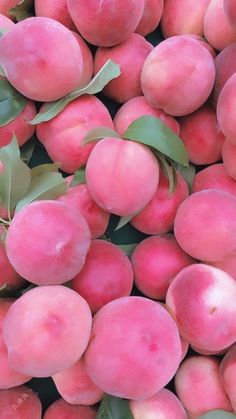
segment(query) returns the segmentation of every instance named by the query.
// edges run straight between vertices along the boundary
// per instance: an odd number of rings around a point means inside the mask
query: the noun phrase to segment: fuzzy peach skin
[[[42,419],[95,419],[96,417],[96,411],[92,408],[88,406],[76,405],[78,406],[73,406],[68,403],[62,399],[58,399],[58,400],[48,407]]]
[[[211,101],[216,109],[218,99],[222,89],[228,80],[236,71],[236,43],[233,43],[225,48],[217,55],[215,59],[216,75],[215,82],[211,97]]]
[[[9,30],[13,28],[15,24],[14,23],[13,21],[3,14],[2,15],[1,8],[1,1],[0,3],[0,29],[5,29]]]
[[[193,180],[192,189],[192,193],[198,192],[202,190],[209,189],[217,189],[233,194],[236,198],[236,181],[229,176],[226,171],[223,163],[219,163],[208,166],[196,174]]]
[[[185,253],[179,246],[175,239],[173,234],[164,234],[146,238],[138,244],[131,256],[131,261],[134,272],[134,278],[135,284],[140,291],[146,296],[153,299],[161,300],[165,299],[167,290],[171,282],[179,271],[191,264],[195,261]]]
[[[204,356],[191,356],[181,364],[175,376],[175,387],[177,395],[185,408],[191,416],[196,418],[205,413],[212,410],[219,409],[225,410],[231,412],[232,408],[228,397],[222,384],[219,371],[220,361],[216,357]]]
[[[177,176],[177,183],[175,191],[171,193],[169,191],[169,181],[161,171],[160,173],[160,177],[157,189],[153,197],[140,213],[131,219],[130,223],[138,230],[147,234],[160,234],[169,232],[173,230],[174,220],[179,206],[189,195],[188,185],[182,175],[178,171]]]
[[[88,225],[82,216],[78,214],[74,208],[62,202],[56,201],[45,200],[31,203],[20,210],[14,217],[8,230],[6,240],[6,251],[10,262],[16,271],[24,278],[38,285],[50,285],[59,284],[70,280],[81,270],[91,243],[91,236]]]
[[[90,49],[82,37],[76,32],[72,31],[72,33],[75,37],[77,41],[79,44],[81,51],[83,63],[83,71],[81,79],[81,85],[84,85],[88,83],[92,77],[94,70],[94,65],[92,53]]]
[[[228,351],[221,362],[219,371],[220,373],[220,377],[223,385],[229,397],[234,411],[236,411],[236,391],[235,384],[236,362],[236,345],[233,345]]]
[[[236,283],[234,279],[223,271],[208,265],[200,264],[194,264],[185,268],[176,275],[167,292],[166,302],[167,307],[173,315],[177,322],[180,333],[191,345],[206,351],[220,351],[235,342],[236,338],[236,321],[235,317],[236,309],[234,302],[236,295]]]
[[[130,124],[139,118],[146,115],[153,116],[160,119],[164,123],[170,128],[179,136],[180,129],[179,124],[176,119],[170,116],[160,109],[156,109],[149,105],[144,96],[139,96],[129,100],[121,106],[115,116],[114,121],[114,126],[116,131],[122,136],[128,128]]]
[[[89,305],[93,314],[106,304],[114,299],[130,295],[133,284],[133,270],[129,259],[123,251],[117,246],[109,242],[102,240],[93,240],[86,258],[86,260],[82,270],[72,281],[72,289],[75,291],[85,299]]]
[[[187,419],[187,415],[183,406],[178,398],[172,392],[164,388],[153,396],[144,400],[132,400],[129,402],[129,406],[135,419],[157,419],[161,418],[166,419]]]
[[[189,343],[181,336],[180,337],[182,349],[181,361],[185,358],[188,352],[189,347]]]
[[[149,148],[136,142],[117,138],[105,138],[97,143],[89,156],[86,168],[86,179],[88,188],[91,195],[98,205],[107,211],[122,216],[130,216],[142,210],[147,204],[153,196],[157,188],[159,179],[159,165],[154,155]]]
[[[9,15],[10,10],[16,6],[19,2],[19,0],[0,0],[0,13],[8,17],[10,17],[10,13]]]
[[[58,373],[52,376],[52,378],[56,386],[58,391],[65,401],[73,405],[92,405],[98,402],[103,398],[104,392],[95,385],[91,380],[87,373],[83,357],[73,365],[73,366]]]
[[[60,23],[52,19],[44,17],[31,17],[18,23],[9,31],[2,36],[0,40],[0,63],[10,83],[21,93],[25,96],[31,99],[44,102],[56,100],[69,93],[81,85],[81,80],[83,69],[83,63],[81,51],[78,43],[70,30]],[[15,52],[20,50],[20,54]]]
[[[225,138],[222,132],[221,132],[217,121],[215,109],[209,105],[204,105],[192,114],[183,117],[179,119],[180,127],[180,137],[186,147],[190,161],[196,165],[206,165],[214,163],[221,160],[222,152],[222,148]]]
[[[201,36],[194,34],[188,34],[188,36],[189,36],[200,42],[202,46],[204,46],[210,53],[213,59],[215,59],[217,54],[213,47]]]
[[[35,105],[31,100],[26,105],[22,111],[14,120],[3,126],[0,126],[0,147],[8,145],[12,140],[14,133],[16,137],[20,147],[27,142],[33,135],[35,131],[35,126],[29,124],[28,122],[32,120],[35,116],[37,112]]]
[[[95,75],[99,71],[108,60],[111,59],[115,62],[120,65],[121,75],[107,84],[103,90],[105,95],[119,103],[124,103],[134,97],[141,95],[142,93],[140,77],[144,62],[147,57],[154,47],[142,36],[136,33],[134,33],[126,40],[118,45],[108,48],[101,47],[97,49],[94,59],[94,67]]]
[[[35,10],[35,14],[36,16],[45,17],[51,18],[61,23],[65,26],[71,30],[75,30],[76,28],[72,19],[68,11],[67,2],[67,0],[35,0],[34,3]]]
[[[236,142],[234,143],[226,139],[223,145],[222,152],[222,158],[224,165],[225,169],[227,173],[232,179],[236,180],[236,164],[235,166],[236,158]]]
[[[145,60],[141,76],[141,84],[144,96],[150,105],[156,108],[161,108],[167,113],[174,116],[182,116],[193,112],[203,105],[209,96],[214,85],[215,71],[214,60],[209,52],[199,41],[188,35],[180,35],[169,38],[157,45]]]
[[[219,126],[226,138],[236,145],[236,101],[234,93],[236,86],[236,74],[234,73],[228,80],[223,87],[220,93],[217,104],[217,117]]]
[[[5,245],[5,241],[4,237],[5,237],[4,229],[0,224],[0,288],[6,285],[8,287],[12,289],[17,289],[21,287],[25,282],[25,280],[18,275],[10,263],[6,253]]]
[[[36,377],[48,377],[70,367],[77,362],[85,350],[88,344],[90,336],[92,319],[91,312],[88,305],[84,299],[71,289],[60,285],[58,286],[43,286],[32,289],[24,294],[13,303],[7,313],[3,325],[3,339],[8,351],[8,359],[10,364],[16,371]],[[25,351],[27,343],[27,352],[31,357],[25,357]]]
[[[236,280],[236,258],[235,254],[233,254],[231,255],[225,258],[225,259],[219,262],[214,262],[208,263],[211,265],[222,270],[231,276]]]
[[[204,35],[209,44],[213,46],[216,50],[221,51],[229,45],[234,42],[236,42],[236,32],[230,24],[224,11],[224,7],[223,6],[224,0],[211,0],[206,11],[204,18]]]
[[[194,0],[165,0],[163,12],[161,20],[161,26],[162,32],[165,38],[177,35],[190,34],[203,35],[203,24],[204,16],[210,0],[198,0],[197,2]]]
[[[233,28],[236,29],[236,5],[234,0],[224,0],[223,7],[224,7],[224,11],[226,15],[228,20]]]
[[[0,418],[3,419],[42,419],[42,405],[40,400],[36,393],[32,390],[27,387],[22,385],[11,389],[0,390]]]
[[[145,36],[152,32],[156,29],[159,24],[162,14],[163,10],[164,0],[145,0],[144,9],[142,17],[137,27],[135,32],[143,36]]]
[[[2,337],[2,328],[5,317],[9,309],[15,300],[8,298],[0,298],[0,372],[1,370],[0,379],[0,390],[7,389],[24,384],[32,378],[32,377],[23,374],[16,371],[12,369],[8,361],[7,354],[7,349]]]
[[[99,206],[96,203],[92,198],[89,192],[88,188],[86,184],[79,184],[74,186],[70,186],[66,194],[59,197],[58,200],[63,202],[71,206],[83,216],[87,223],[90,230],[92,239],[98,238],[104,234],[107,228],[110,217],[110,213],[104,210]]]
[[[94,0],[67,0],[68,10],[79,32],[85,40],[94,45],[105,47],[110,47],[118,44],[126,40],[136,29],[141,19],[144,9],[145,0],[129,0],[129,3],[125,0],[101,0],[98,2],[94,2]]]
[[[235,231],[236,215],[236,198],[232,194],[216,189],[207,189],[190,195],[178,208],[174,224],[174,232],[177,241],[186,253],[195,258],[204,261],[216,262],[221,261],[227,256],[236,251]]]
[[[108,394],[131,399],[143,399],[152,396],[166,385],[174,375],[179,365],[182,351],[178,329],[175,322],[166,310],[158,303],[142,297],[123,297],[106,304],[94,317],[91,338],[85,354],[85,363],[88,374],[94,383]]]
[[[114,128],[112,120],[108,110],[105,106],[99,99],[92,95],[83,95],[66,106],[66,108],[54,118],[47,122],[43,122],[36,126],[36,134],[40,142],[44,145],[50,157],[53,161],[60,162],[62,170],[68,173],[73,173],[86,163],[89,155],[95,144],[93,141],[83,146],[82,141],[86,134],[91,130],[98,127],[103,127]],[[43,104],[41,111],[45,108]]]

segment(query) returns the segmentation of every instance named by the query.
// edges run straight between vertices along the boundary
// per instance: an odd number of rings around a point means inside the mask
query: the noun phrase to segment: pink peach
[[[227,173],[225,169],[224,164],[218,163],[209,166],[198,172],[193,179],[192,190],[193,193],[198,192],[202,190],[209,189],[218,189],[232,194],[236,197],[236,181],[230,177]]]
[[[73,406],[68,403],[62,399],[59,399],[50,406],[49,407],[46,411],[42,419],[95,419],[96,417],[96,411],[90,407],[81,405]]]
[[[139,35],[145,36],[152,32],[158,27],[163,11],[164,0],[145,0],[145,2],[143,14],[141,19],[136,29],[136,33],[141,34]]]

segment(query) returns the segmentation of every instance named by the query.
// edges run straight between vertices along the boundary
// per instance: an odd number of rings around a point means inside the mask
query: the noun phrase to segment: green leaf
[[[105,127],[100,127],[90,130],[84,138],[82,142],[83,145],[89,142],[102,139],[103,138],[109,137],[120,138],[120,136],[117,132],[112,129]]]
[[[106,395],[103,399],[101,403],[98,411],[96,417],[96,419],[134,419],[134,417],[128,405],[128,401],[123,399],[108,395]]]
[[[71,102],[81,96],[85,94],[95,94],[100,92],[112,79],[117,78],[121,74],[120,70],[119,65],[112,61],[113,60],[108,60],[105,64],[89,83],[83,87],[72,92],[66,96],[56,101],[47,103],[44,106],[43,111],[39,112],[29,124],[35,125],[52,119],[56,116]]]
[[[189,188],[190,194],[192,190],[192,188],[193,180],[195,176],[196,172],[196,167],[190,163],[188,167],[183,166],[176,164],[178,165],[175,165],[177,171],[179,171],[182,176],[183,176],[187,183]]]
[[[77,186],[77,185],[86,183],[85,169],[83,168],[80,169],[76,171],[70,184],[70,187]]]
[[[211,411],[198,417],[198,419],[235,419],[236,417],[236,415],[233,414],[222,410],[214,410],[212,411]]]
[[[125,217],[120,217],[120,219],[114,231],[116,231],[120,229],[125,226],[125,225],[129,223],[129,221],[135,216],[133,213],[133,215]]]
[[[18,201],[23,198],[27,191],[29,187],[31,180],[31,175],[30,170],[26,164],[21,160],[20,155],[20,151],[18,143],[15,136],[12,141],[9,145],[4,147],[0,148],[0,161],[3,166],[3,170],[0,174],[0,194],[3,202],[3,206],[7,209],[9,215],[12,209],[14,209]]]
[[[123,136],[126,139],[132,140],[149,146],[162,153],[166,156],[180,164],[188,167],[189,160],[187,152],[185,147],[183,143],[179,137],[166,125],[158,118],[151,116],[146,115],[141,117],[136,120],[130,125],[126,131]]]
[[[176,186],[177,188],[177,184],[178,178],[177,180],[177,175],[176,171],[171,162],[167,159],[160,153],[154,154],[156,154],[160,164],[163,174],[165,175],[169,182],[169,187],[168,194],[170,195],[175,192]]]
[[[10,15],[15,18],[16,21],[18,22],[33,16],[35,15],[34,12],[34,0],[22,0],[24,1],[19,1],[17,5],[13,8],[10,11]]]
[[[117,245],[119,248],[125,252],[127,256],[131,256],[131,255],[135,249],[137,247],[138,243],[133,243],[131,244],[125,244]]]
[[[67,190],[67,186],[65,180],[60,173],[54,172],[47,172],[35,177],[32,181],[28,191],[24,198],[19,201],[16,207],[16,212],[20,210],[20,209],[34,201],[38,200],[55,199],[59,196],[65,194]]]
[[[32,138],[32,139],[28,141],[20,148],[20,152],[21,158],[25,163],[28,163],[30,160],[32,156],[36,146],[36,142],[35,138]]]
[[[27,99],[14,89],[9,82],[5,79],[0,80],[0,126],[4,126],[16,118],[16,116],[20,114],[26,105]]]
[[[46,163],[35,167],[31,169],[31,175],[32,179],[36,178],[36,177],[40,176],[45,173],[56,172],[57,172],[60,167],[60,164],[58,163]]]

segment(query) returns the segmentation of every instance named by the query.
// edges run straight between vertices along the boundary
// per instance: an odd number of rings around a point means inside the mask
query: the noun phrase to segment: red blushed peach
[[[189,347],[189,343],[181,336],[180,337],[182,349],[181,361],[185,358],[188,352]]]
[[[88,46],[81,36],[77,33],[76,32],[72,32],[72,33],[78,41],[81,51],[83,63],[83,72],[81,78],[81,85],[84,85],[89,82],[92,77],[94,70],[93,57],[91,52]]]
[[[190,195],[178,208],[174,224],[174,230],[176,239],[185,252],[197,259],[208,262],[216,262],[221,261],[227,256],[235,252],[236,248],[235,232],[236,226],[236,198],[232,194],[216,189],[207,189]]]
[[[186,199],[189,194],[187,183],[180,173],[177,173],[177,185],[175,191],[169,194],[169,181],[161,172],[159,182],[159,183],[155,194],[143,210],[137,215],[131,219],[130,223],[138,230],[147,234],[157,234],[166,233],[172,231],[177,210],[180,204]]]
[[[224,357],[220,365],[220,377],[223,385],[228,395],[234,411],[236,411],[236,390],[235,385],[236,363],[236,345],[233,345],[233,347],[229,349],[229,350]]]
[[[110,58],[115,62],[120,65],[121,75],[107,84],[103,91],[105,95],[119,103],[124,103],[132,98],[142,94],[141,83],[140,79],[141,73],[145,59],[154,48],[143,36],[133,33],[128,39],[116,46],[109,48],[98,48],[94,58],[94,70],[96,74]]]
[[[129,402],[129,406],[135,419],[150,419],[154,418],[183,419],[187,419],[187,415],[185,410],[179,399],[172,392],[164,388],[153,396],[144,400],[132,400]]]
[[[212,262],[208,264],[211,264],[213,266],[222,270],[231,276],[236,280],[236,258],[235,254],[233,254],[227,257],[223,260],[219,262]]]
[[[89,43],[99,46],[108,47],[116,45],[124,41],[135,31],[142,16],[144,8],[144,0],[129,0],[129,3],[125,0],[101,0],[98,2],[94,2],[94,0],[67,0],[69,12],[79,32]]]
[[[72,406],[62,399],[59,399],[50,406],[49,407],[46,411],[42,419],[95,419],[96,417],[96,411],[90,407],[88,406],[84,406],[80,405],[76,406]]]
[[[88,188],[91,195],[98,205],[107,211],[122,216],[130,216],[143,209],[153,196],[157,188],[159,179],[159,165],[154,155],[149,148],[136,142],[117,138],[105,138],[96,144],[89,157],[86,168],[86,179]],[[139,193],[136,193],[138,187]]]
[[[217,358],[204,356],[193,356],[183,361],[178,370],[175,377],[175,386],[178,397],[187,411],[192,415],[197,417],[211,410],[220,409],[232,412],[232,408],[229,399],[223,386],[220,377],[219,368],[220,362]]]
[[[65,401],[73,405],[92,405],[98,402],[103,398],[104,392],[95,385],[91,380],[87,373],[84,362],[82,357],[78,362],[71,367],[56,374],[52,378],[56,386],[58,391]]]
[[[218,163],[207,167],[196,174],[193,181],[192,188],[192,193],[198,192],[202,190],[209,189],[218,189],[232,194],[236,197],[236,181],[231,178],[227,173],[225,169],[224,164]]]
[[[236,341],[236,323],[235,316],[236,310],[234,302],[236,295],[236,283],[233,278],[221,270],[208,265],[200,264],[195,264],[185,268],[179,272],[172,282],[167,292],[166,303],[167,307],[172,313],[177,322],[181,336],[182,336],[192,345],[207,351],[217,351],[226,348]]]
[[[179,246],[172,234],[165,234],[146,238],[146,239],[140,242],[132,254],[131,261],[134,272],[134,280],[137,287],[144,295],[150,298],[163,300],[165,298],[168,287],[178,272],[179,272],[185,267],[195,262],[194,260],[187,255]]]
[[[236,71],[236,42],[228,46],[224,49],[217,55],[215,59],[216,75],[215,82],[211,97],[214,106],[216,107],[219,96],[225,84],[228,80]]]
[[[51,18],[61,23],[65,26],[72,30],[75,30],[76,28],[72,19],[68,11],[67,2],[67,0],[35,0],[34,2],[35,12],[36,16],[45,17]]]
[[[235,1],[233,0],[224,0],[224,1],[223,5],[225,14],[226,14],[227,18],[231,25],[235,30],[236,26],[236,8]]]
[[[39,397],[30,389],[23,385],[7,390],[0,390],[0,414],[1,419],[33,419],[42,419],[42,406]]]
[[[62,283],[70,280],[81,270],[91,243],[91,235],[87,224],[83,217],[77,213],[75,209],[62,202],[45,200],[34,202],[24,207],[15,215],[7,232],[6,245],[6,251],[10,262],[16,271],[24,278],[38,285],[52,285]]]
[[[177,35],[192,34],[203,35],[203,24],[204,16],[210,0],[201,0],[197,1],[191,0],[165,0],[163,12],[161,20],[161,26],[162,32],[165,38]]]
[[[12,304],[5,317],[3,325],[3,339],[8,351],[8,359],[12,368],[22,373],[36,377],[45,377],[53,375],[65,369],[70,367],[77,362],[85,350],[89,341],[90,336],[92,319],[91,312],[88,305],[84,299],[71,289],[60,285],[58,286],[43,286],[32,289],[24,294]],[[25,356],[26,347],[30,357]]]
[[[222,50],[232,43],[236,41],[236,33],[230,24],[225,14],[223,4],[224,0],[211,0],[206,11],[204,18],[204,35],[206,39],[209,43],[211,45],[217,50],[221,51]]]
[[[152,32],[156,29],[159,24],[162,14],[163,10],[164,0],[145,0],[144,9],[142,17],[136,29],[136,33],[141,34],[139,35],[145,36]]]
[[[131,292],[133,284],[133,272],[131,264],[127,256],[122,250],[112,243],[101,240],[93,240],[91,244],[84,266],[80,273],[72,280],[72,289],[79,293],[88,303],[92,312],[96,312],[107,303],[117,298],[128,296]]]
[[[70,30],[60,23],[52,19],[44,17],[33,17],[24,20],[18,23],[9,31],[1,37],[0,48],[0,63],[9,82],[21,93],[25,96],[31,99],[44,102],[56,100],[69,93],[81,85],[81,80],[83,69],[82,54],[78,43]],[[15,51],[21,51],[20,55]]]
[[[225,137],[233,143],[236,144],[236,99],[234,93],[236,86],[236,74],[234,73],[228,80],[223,87],[219,96],[217,104],[217,117],[219,126]]]
[[[108,303],[95,315],[92,330],[91,339],[85,354],[85,363],[87,371],[93,382],[104,391],[112,395],[136,400],[151,397],[166,385],[174,375],[179,365],[181,357],[181,346],[179,334],[176,324],[165,308],[158,303],[142,297],[123,297]]]
[[[149,115],[158,118],[170,128],[178,135],[180,131],[179,123],[174,118],[170,116],[160,109],[156,109],[149,105],[144,96],[139,96],[134,98],[133,98],[126,102],[118,111],[115,116],[114,121],[115,130],[119,133],[119,135],[123,136],[124,132],[128,129],[129,125],[137,119],[145,115]]]
[[[224,165],[225,169],[227,173],[232,179],[236,180],[236,168],[235,164],[236,160],[236,142],[234,143],[226,139],[223,145],[222,152],[222,158]]]
[[[197,165],[205,165],[215,163],[221,159],[222,152],[222,148],[225,138],[221,131],[220,131],[216,116],[215,110],[210,105],[205,105],[193,113],[179,119],[180,127],[180,137],[186,148],[191,162]]]
[[[8,145],[12,140],[14,134],[15,134],[20,147],[27,142],[33,135],[35,130],[35,126],[30,125],[28,122],[34,118],[37,112],[34,102],[29,101],[26,105],[22,111],[14,120],[10,122],[6,125],[0,127],[0,147]]]
[[[1,0],[0,5],[0,13],[8,17],[10,17],[9,13],[11,9],[15,7],[19,2],[19,0]]]
[[[203,105],[209,96],[214,85],[215,73],[214,61],[211,55],[203,45],[197,40],[186,35],[179,35],[167,39],[156,46],[146,59],[143,68],[141,76],[141,84],[144,95],[150,105],[156,108],[161,108],[167,113],[174,116],[182,116],[193,112]]]
[[[94,142],[83,145],[82,142],[86,134],[92,129],[99,127],[103,127],[114,128],[112,120],[108,110],[100,100],[94,96],[90,95],[83,95],[68,105],[63,111],[50,121],[41,123],[37,126],[36,133],[39,140],[44,146],[51,159],[56,162],[60,162],[62,170],[68,173],[73,173],[86,163],[89,155],[94,146]],[[45,109],[43,104],[41,110]]]

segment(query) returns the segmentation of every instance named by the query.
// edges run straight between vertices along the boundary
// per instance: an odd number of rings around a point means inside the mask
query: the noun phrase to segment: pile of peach
[[[34,0],[35,15],[16,23],[12,9],[25,8],[18,0],[0,0],[0,83],[9,83],[25,101],[23,109],[14,116],[9,115],[8,98],[0,96],[0,121],[8,114],[8,121],[0,123],[0,293],[0,419],[41,419],[78,419],[115,418],[99,414],[99,403],[107,395],[126,400],[131,419],[198,419],[210,411],[221,410],[222,419],[236,416],[236,280],[236,0]],[[12,158],[9,149],[14,134],[20,148],[35,135],[53,163],[59,164],[66,178],[66,193],[43,194],[18,208],[17,199],[13,206],[6,208],[4,196],[19,194],[18,186],[10,182]],[[181,139],[187,151],[191,167],[197,169],[193,179],[186,179],[186,168],[176,173],[176,184],[171,192],[165,170],[153,149],[139,142],[123,139],[129,125],[144,115],[157,118]],[[120,66],[121,75],[109,81],[102,93],[115,103],[118,110],[113,120],[105,103],[92,94],[84,94],[70,102],[63,110],[37,124],[32,123],[38,113],[43,114],[49,104],[87,85],[110,59]],[[110,241],[107,233],[111,215],[119,216],[144,236],[129,257],[122,248]],[[61,397],[44,412],[39,397],[26,385],[33,377],[51,377]],[[99,128],[108,132],[116,131],[117,137],[102,136],[101,140],[84,142],[92,129]],[[155,47],[144,38],[158,28],[165,39]],[[76,172],[85,167],[85,181],[76,183]],[[31,183],[31,193],[37,197],[37,187]]]

